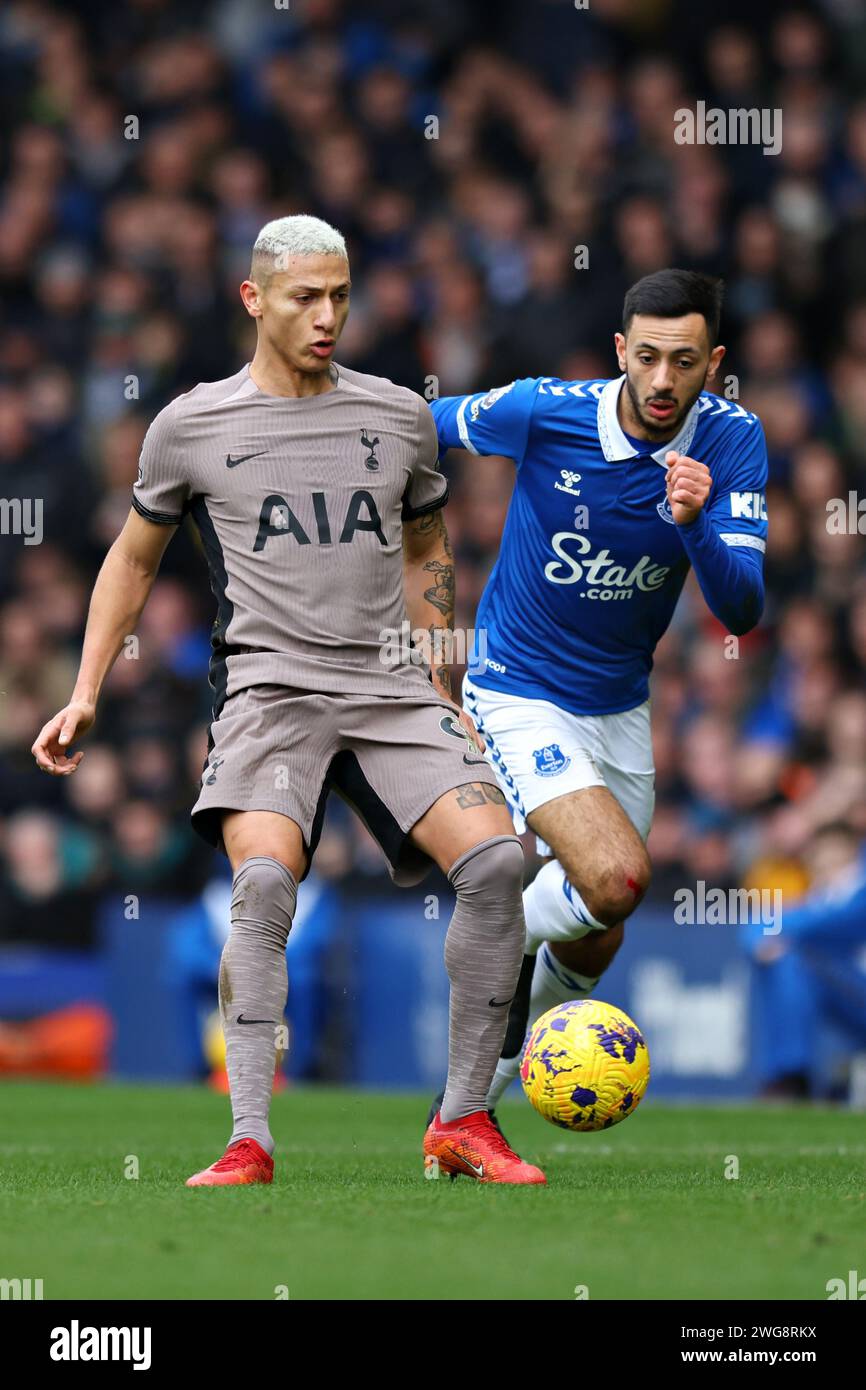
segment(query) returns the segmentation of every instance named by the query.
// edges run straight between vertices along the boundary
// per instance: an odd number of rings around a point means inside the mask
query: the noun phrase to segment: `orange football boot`
[[[473,1177],[479,1182],[530,1185],[544,1185],[547,1179],[540,1169],[523,1161],[510,1147],[491,1119],[487,1110],[483,1109],[444,1124],[438,1111],[425,1133],[423,1147],[426,1175],[432,1176],[431,1169],[447,1173],[452,1180],[461,1174]]]
[[[271,1183],[273,1179],[274,1161],[257,1142],[250,1138],[244,1138],[228,1146],[223,1156],[209,1167],[189,1177],[185,1185],[190,1187],[203,1186],[242,1185],[257,1183]]]

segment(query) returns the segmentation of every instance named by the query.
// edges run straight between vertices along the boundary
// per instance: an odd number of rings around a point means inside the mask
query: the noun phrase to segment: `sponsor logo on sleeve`
[[[731,514],[733,518],[760,521],[768,521],[765,497],[763,493],[754,491],[746,492],[731,492],[730,497]]]

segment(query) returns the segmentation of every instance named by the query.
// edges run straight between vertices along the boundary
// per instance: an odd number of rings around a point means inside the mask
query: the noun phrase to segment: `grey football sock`
[[[440,1113],[443,1123],[486,1108],[488,1091],[502,1047],[508,1019],[508,1005],[515,991],[523,957],[525,930],[522,901],[524,858],[521,842],[514,836],[499,836],[489,839],[459,858],[447,874],[457,893],[457,901],[445,941],[445,962],[451,984],[448,1079]]]
[[[272,857],[258,856],[243,860],[234,878],[231,905],[231,931],[221,957],[219,976],[219,1002],[224,1035],[233,1118],[232,1144],[242,1138],[254,1138],[270,1155],[275,1146],[267,1123],[275,1070],[277,1045],[281,1040],[288,986],[285,951],[296,903],[297,883],[287,867]]]

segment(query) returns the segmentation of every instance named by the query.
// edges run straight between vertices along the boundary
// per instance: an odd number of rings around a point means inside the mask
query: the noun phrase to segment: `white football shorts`
[[[645,842],[650,829],[655,801],[655,777],[650,726],[650,701],[622,713],[580,716],[570,713],[551,702],[498,692],[475,685],[467,675],[463,683],[463,704],[484,739],[488,757],[510,809],[518,835],[528,829],[525,819],[538,807],[558,797],[592,786],[606,786],[619,802]],[[551,849],[537,837],[538,854],[549,857]]]

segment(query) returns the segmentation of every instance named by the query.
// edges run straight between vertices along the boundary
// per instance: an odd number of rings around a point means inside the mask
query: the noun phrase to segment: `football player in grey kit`
[[[196,830],[227,854],[233,871],[231,931],[221,959],[219,991],[234,1123],[228,1147],[218,1162],[187,1179],[190,1187],[272,1181],[274,1145],[267,1120],[287,992],[285,948],[300,883],[314,854],[330,788],[352,804],[381,845],[396,883],[417,884],[434,861],[449,878],[457,898],[444,949],[451,988],[448,1080],[441,1108],[424,1135],[425,1164],[487,1182],[544,1183],[544,1175],[511,1151],[487,1114],[486,1101],[523,955],[522,849],[496,781],[452,697],[446,667],[394,659],[388,634],[423,629],[433,639],[453,622],[453,560],[442,515],[448,489],[439,471],[436,430],[425,402],[409,389],[338,366],[332,357],[349,310],[350,278],[345,242],[336,230],[313,217],[294,216],[267,223],[257,238],[241,298],[258,331],[253,360],[226,380],[199,385],[161,410],[146,433],[128,520],[102,566],[92,595],[79,674],[70,703],[45,725],[32,746],[38,766],[52,775],[71,776],[84,755],[69,749],[93,725],[99,692],[127,634],[135,629],[169,540],[188,511],[200,531],[217,604],[209,679],[214,693],[208,756],[192,818]]]

